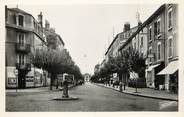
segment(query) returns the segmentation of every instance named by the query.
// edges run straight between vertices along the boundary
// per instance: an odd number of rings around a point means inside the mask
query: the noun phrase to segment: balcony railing
[[[31,49],[30,48],[30,44],[24,44],[16,43],[16,50],[19,52],[29,53]]]
[[[31,64],[29,63],[22,64],[18,63],[17,62],[16,67],[19,71],[20,70],[30,71],[31,69]]]

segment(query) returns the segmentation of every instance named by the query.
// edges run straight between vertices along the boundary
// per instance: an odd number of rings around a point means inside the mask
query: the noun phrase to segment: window
[[[150,47],[149,50],[149,55],[152,55],[152,47]],[[152,62],[152,57],[149,57],[149,62]]]
[[[18,24],[19,26],[23,26],[24,20],[24,16],[22,15],[18,15]]]
[[[25,37],[24,33],[18,33],[18,42],[22,47],[25,43],[25,38],[23,37]]]
[[[143,37],[141,37],[141,42],[140,46],[143,47]]]
[[[157,46],[157,60],[160,60],[161,58],[161,43],[158,43]]]
[[[170,8],[168,12],[168,29],[171,29],[172,27],[172,8]]]
[[[17,22],[17,15],[15,13],[13,16],[13,24],[15,24],[16,26]]]
[[[21,65],[25,65],[25,59],[26,59],[24,54],[18,54],[18,63]]]
[[[149,32],[149,40],[152,40],[152,27],[150,25]]]
[[[136,49],[136,43],[134,43],[134,49]]]
[[[161,21],[160,17],[157,21],[157,34],[158,36],[161,32]]]
[[[154,25],[154,36],[158,35],[157,34],[157,22],[155,22]]]
[[[171,36],[168,40],[168,57],[172,57],[173,51],[173,45],[172,38]]]

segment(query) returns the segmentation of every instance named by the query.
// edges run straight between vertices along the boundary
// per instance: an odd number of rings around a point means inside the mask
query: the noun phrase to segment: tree
[[[76,70],[76,69],[80,69],[75,67],[74,66],[75,63],[72,60],[71,56],[69,54],[66,49],[62,50],[63,51],[51,49],[45,49],[41,48],[43,49],[37,49],[34,54],[33,52],[32,61],[33,65],[39,68],[41,68],[48,71],[51,75],[50,91],[51,90],[52,90],[53,81],[56,79],[57,74],[70,73],[80,74],[80,70]],[[75,70],[73,69],[75,68]]]
[[[137,91],[137,81],[139,77],[140,80],[140,78],[144,78],[144,74],[146,66],[145,64],[145,60],[141,54],[136,50],[132,48],[130,48],[127,50],[122,52],[122,57],[123,55],[126,62],[126,65],[125,66],[127,67],[128,71],[132,73],[133,71],[133,73],[137,73],[138,74],[138,78],[137,77],[136,80],[136,93]]]

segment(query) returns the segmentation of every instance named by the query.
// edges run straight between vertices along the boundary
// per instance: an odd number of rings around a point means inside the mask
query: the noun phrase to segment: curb
[[[58,92],[63,90],[63,88],[59,88],[61,89],[49,90],[50,89],[46,90],[37,91],[35,92],[36,91],[28,92],[30,91],[25,91],[19,92],[19,90],[18,88],[18,93],[34,93],[47,92]],[[76,85],[72,85],[67,88],[70,89],[76,87]],[[13,92],[6,92],[6,90],[4,91],[7,93],[15,93]],[[10,90],[12,90],[11,88]],[[48,86],[48,88],[49,88],[49,87]],[[9,90],[9,89],[8,88],[8,90]]]
[[[144,95],[131,93],[126,92],[122,92],[116,89],[109,87],[108,87],[94,83],[95,85],[103,87],[114,90],[118,92],[130,95],[142,97],[149,98],[158,99],[172,101],[177,101],[178,103],[178,100],[176,99],[167,98],[157,97]]]

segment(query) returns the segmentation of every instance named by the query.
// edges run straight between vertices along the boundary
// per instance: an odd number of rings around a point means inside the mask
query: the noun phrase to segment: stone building
[[[43,71],[39,69],[34,67],[31,63],[31,54],[36,48],[45,47],[46,47],[47,43],[46,42],[46,38],[44,38],[43,28],[42,27],[41,22],[37,21],[32,15],[18,8],[7,8],[7,5],[5,8],[5,30],[6,32],[5,43],[6,71],[6,88],[13,88],[17,87],[19,88],[34,87],[37,83],[41,86],[43,86],[45,82],[46,76],[44,76],[41,72]],[[17,79],[14,73],[15,69],[16,69],[18,70],[18,74]],[[36,74],[36,72],[39,73],[39,76],[34,74]]]
[[[146,79],[147,87],[153,88],[160,89],[172,90],[177,91],[178,83],[178,61],[179,63],[178,56],[178,26],[177,22],[178,18],[178,6],[175,4],[163,4],[142,24],[139,27],[135,33],[121,46],[120,51],[128,49],[130,47],[138,48],[137,44],[134,42],[134,38],[142,31],[145,29],[147,30],[147,33],[145,33],[147,37],[147,48],[143,49],[148,51],[143,51],[146,56],[146,62],[147,66],[146,71]],[[138,50],[141,52],[139,49]]]

